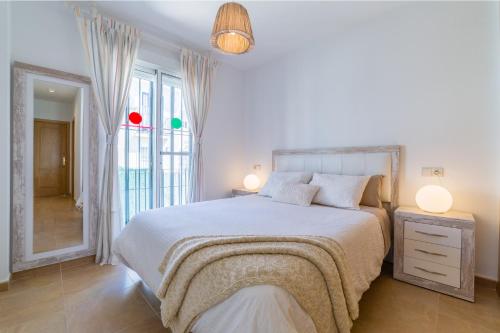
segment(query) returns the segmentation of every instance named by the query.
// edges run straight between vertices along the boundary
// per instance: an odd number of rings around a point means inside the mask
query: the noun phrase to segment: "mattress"
[[[358,211],[315,205],[305,207],[275,202],[269,198],[255,195],[209,201],[183,206],[155,209],[136,215],[122,232],[113,245],[113,252],[122,262],[135,271],[152,290],[156,291],[160,284],[162,277],[158,269],[161,261],[172,244],[184,237],[206,235],[302,235],[327,236],[334,239],[343,247],[352,277],[356,296],[359,300],[370,284],[380,273],[381,265],[388,248],[390,222],[384,209],[364,207]],[[242,289],[229,298],[210,309],[200,316],[193,328],[193,332],[224,332],[231,328],[241,332],[273,331],[278,332],[314,332],[314,326],[310,318],[287,292],[275,286],[255,286]],[[263,315],[274,319],[262,320]],[[271,327],[260,327],[266,325]]]

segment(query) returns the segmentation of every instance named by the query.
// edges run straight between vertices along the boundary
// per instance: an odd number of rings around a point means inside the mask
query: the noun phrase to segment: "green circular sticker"
[[[171,121],[171,127],[175,129],[178,129],[182,127],[182,120],[178,118],[172,118]]]

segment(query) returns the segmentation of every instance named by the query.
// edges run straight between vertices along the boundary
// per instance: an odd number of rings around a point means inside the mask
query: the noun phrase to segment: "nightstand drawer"
[[[414,276],[448,285],[453,287],[460,288],[460,269],[455,268],[409,257],[404,257],[403,272]]]
[[[454,267],[460,269],[461,254],[461,250],[457,248],[445,246],[407,239],[404,239],[404,256],[429,261],[440,264]]]
[[[417,223],[408,221],[405,221],[404,234],[404,239],[411,239],[425,242],[458,248],[461,248],[461,229],[456,228],[439,226],[421,223]]]

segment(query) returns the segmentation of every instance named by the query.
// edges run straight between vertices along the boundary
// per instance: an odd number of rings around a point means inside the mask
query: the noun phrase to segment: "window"
[[[118,148],[119,152],[119,179],[121,192],[122,212],[126,223],[137,213],[151,208],[185,204],[187,199],[192,139],[182,101],[182,95],[180,79],[159,71],[150,71],[142,69],[137,69],[132,80],[128,101],[123,122],[119,134]],[[129,120],[129,115],[133,112],[138,112],[142,117],[142,121],[134,123]]]

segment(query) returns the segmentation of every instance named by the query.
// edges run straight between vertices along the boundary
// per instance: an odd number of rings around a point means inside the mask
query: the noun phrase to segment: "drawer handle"
[[[424,232],[423,231],[415,230],[415,232],[421,234],[429,236],[437,237],[448,238],[448,235],[437,234]]]
[[[417,266],[414,266],[414,268],[422,271],[426,273],[442,276],[446,276],[448,275],[443,273],[431,271]]]
[[[420,249],[416,249],[414,250],[425,254],[437,256],[448,257],[447,255],[439,253],[433,252],[428,251]]]

